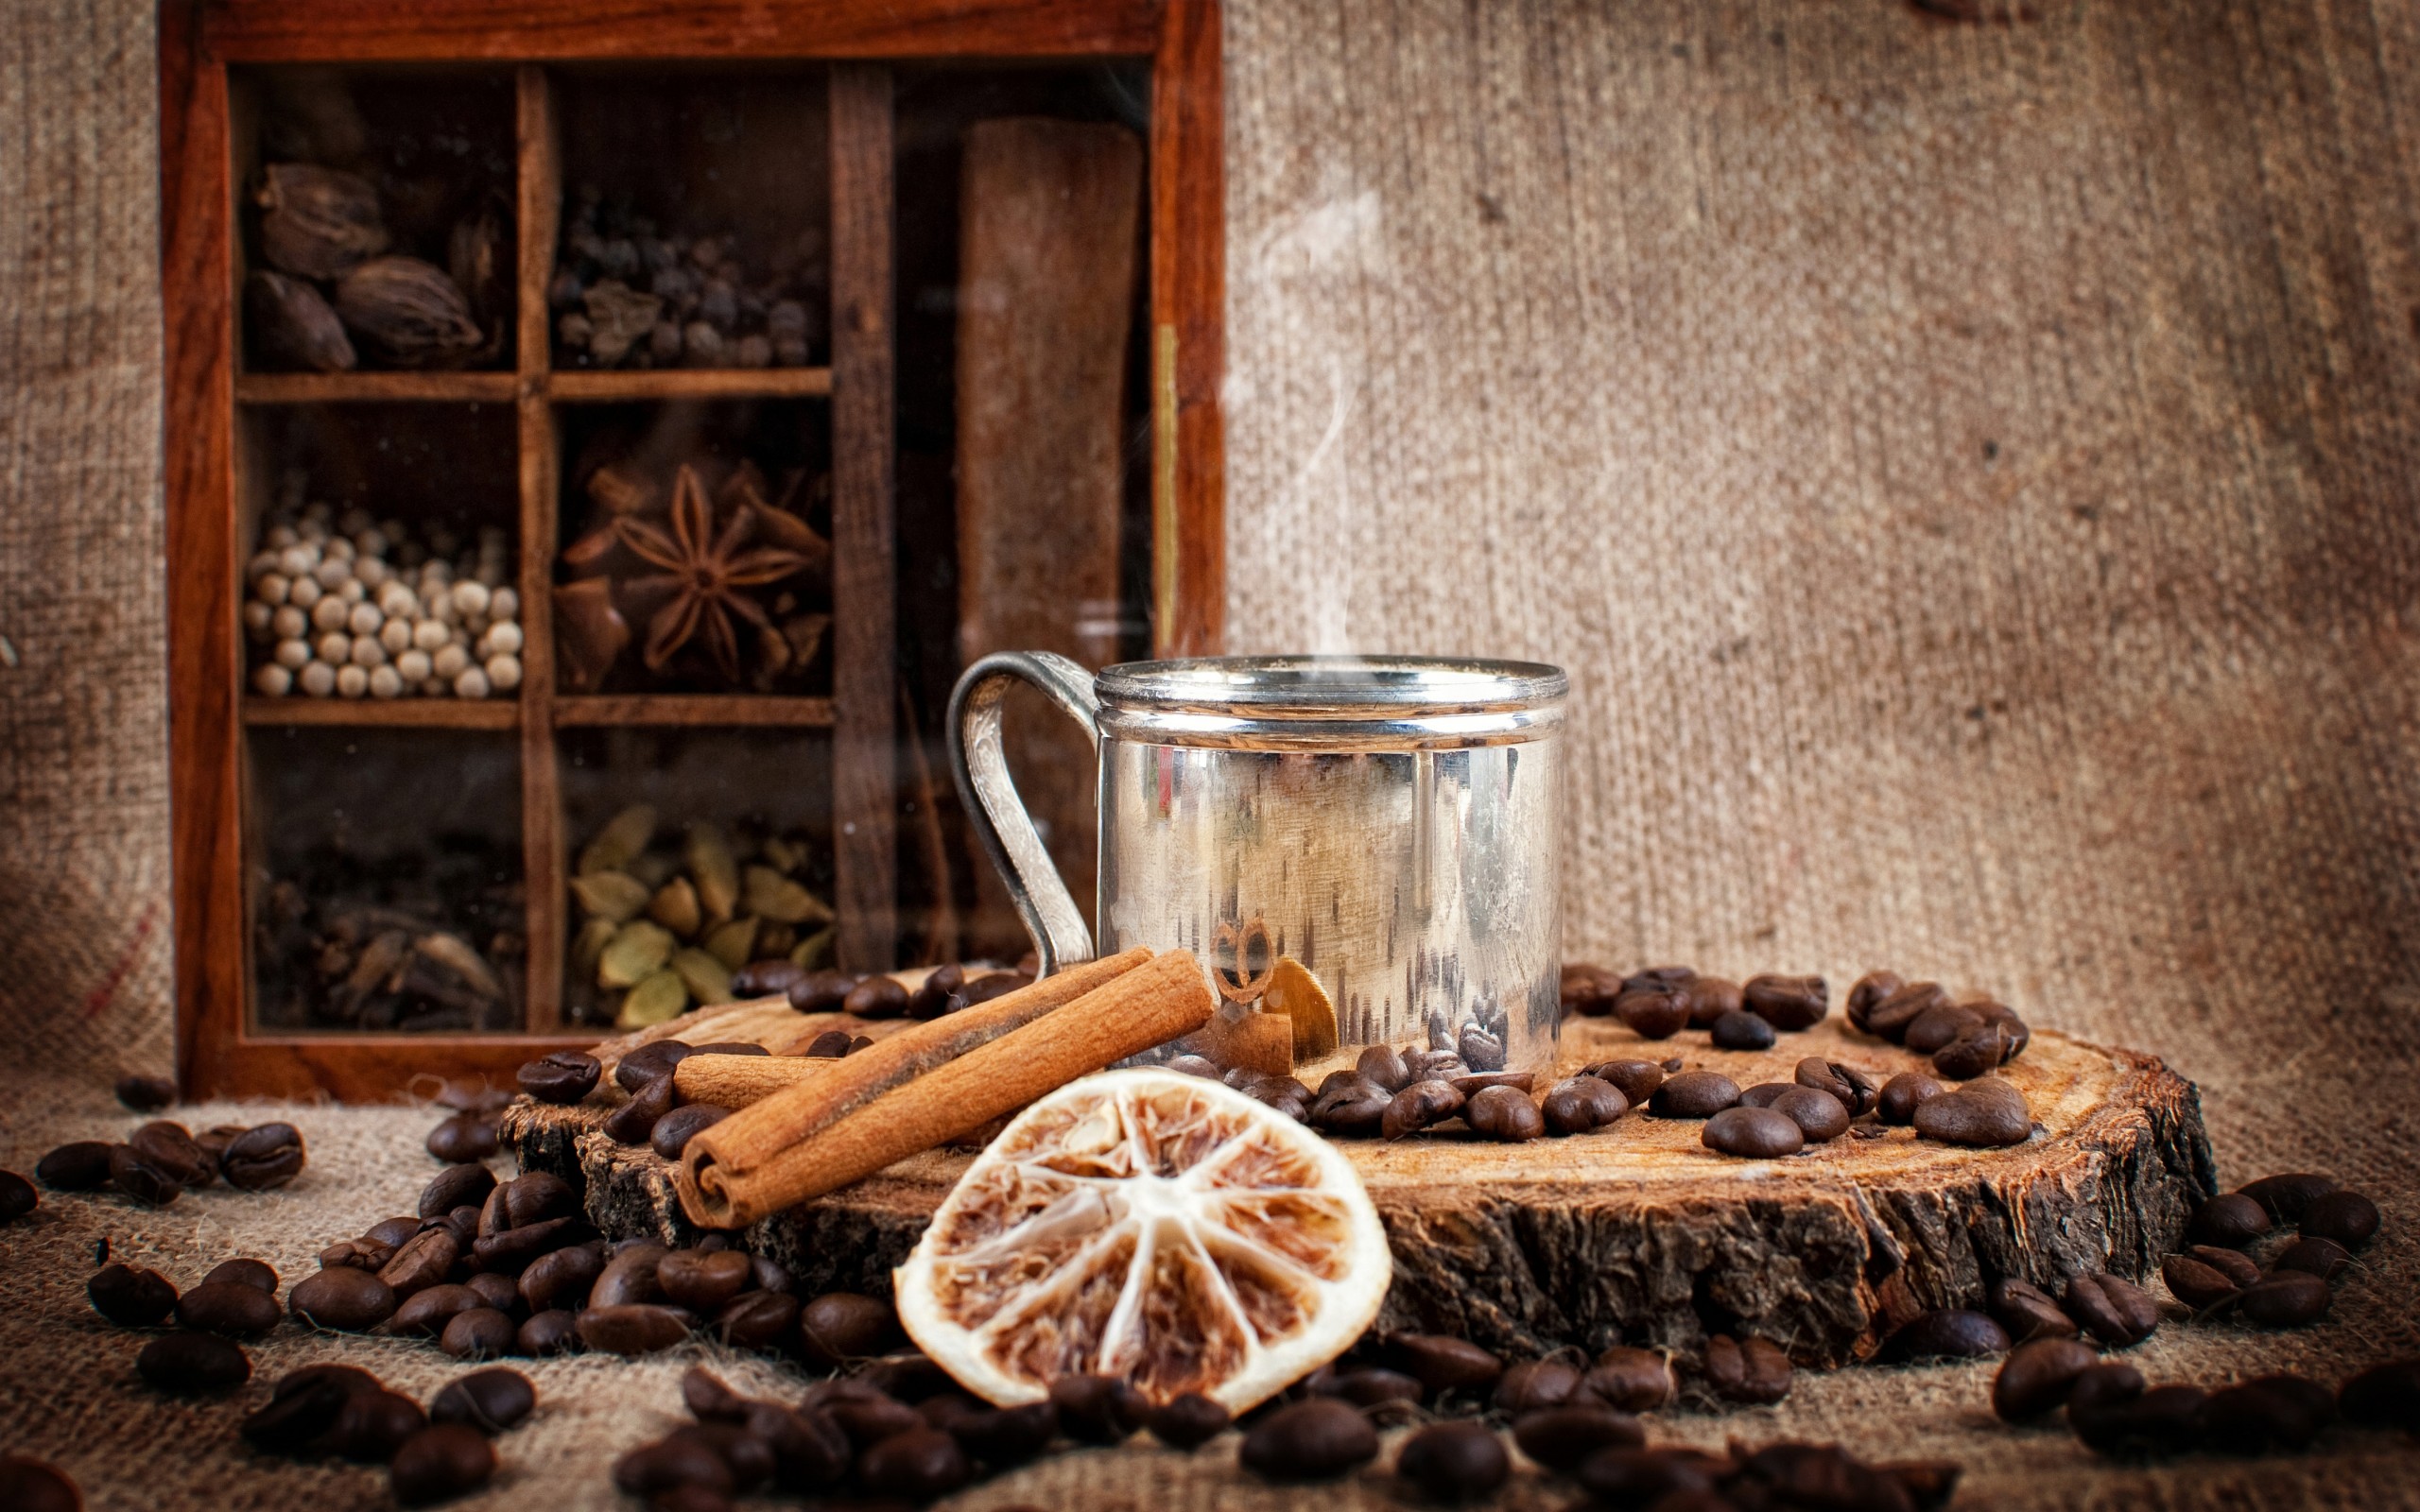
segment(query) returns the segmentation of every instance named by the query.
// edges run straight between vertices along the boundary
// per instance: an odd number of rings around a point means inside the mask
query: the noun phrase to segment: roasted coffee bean
[[[1660,1512],[1715,1512],[1734,1504],[1716,1494],[1717,1462],[1696,1452],[1683,1450],[1618,1447],[1602,1450],[1579,1463],[1575,1475],[1601,1506],[1624,1508],[1653,1506]],[[1863,1505],[1848,1501],[1844,1506]]]
[[[2009,1277],[1993,1281],[1988,1293],[1988,1310],[2013,1340],[2020,1344],[2041,1338],[2075,1338],[2081,1332],[2079,1327],[2047,1292],[2018,1278]]]
[[[903,1017],[908,1010],[909,997],[907,988],[886,974],[866,977],[852,989],[841,1005],[842,1010],[861,1019],[875,1020]]]
[[[588,1308],[577,1315],[576,1326],[580,1340],[588,1349],[629,1356],[657,1352],[677,1346],[689,1338],[691,1315],[683,1310],[665,1305],[638,1303]]]
[[[423,1228],[442,1228],[455,1238],[458,1250],[467,1251],[476,1240],[481,1208],[460,1206],[440,1219],[424,1221]]]
[[[695,1487],[727,1495],[735,1489],[735,1479],[729,1462],[711,1440],[699,1435],[677,1433],[626,1452],[615,1460],[611,1473],[616,1487],[631,1495],[651,1498],[682,1487]]]
[[[484,1076],[476,1081],[465,1079],[443,1082],[435,1099],[440,1105],[457,1111],[488,1114],[499,1112],[513,1102],[513,1093],[489,1085]]]
[[[2345,1420],[2368,1427],[2395,1429],[2420,1438],[2420,1358],[2393,1361],[2362,1371],[2343,1382],[2338,1396],[2338,1407]]]
[[[1505,1054],[1503,1044],[1498,1038],[1477,1023],[1462,1025],[1457,1040],[1457,1047],[1463,1061],[1473,1072],[1482,1074],[1500,1072],[1504,1067]]]
[[[1418,1381],[1403,1372],[1380,1367],[1368,1366],[1316,1375],[1305,1383],[1312,1394],[1345,1400],[1364,1411],[1393,1403],[1418,1404],[1427,1395]]]
[[[2343,1246],[2331,1240],[2314,1237],[2305,1237],[2294,1241],[2278,1253],[2273,1263],[2273,1268],[2279,1271],[2300,1271],[2332,1281],[2351,1264],[2351,1253]]]
[[[510,1314],[517,1314],[523,1311],[515,1276],[492,1272],[478,1272],[468,1277],[464,1283],[478,1294],[487,1307]]]
[[[1774,1028],[1786,1031],[1803,1031],[1820,1022],[1828,1012],[1828,987],[1822,976],[1790,976],[1768,974],[1751,978],[1743,987],[1743,1000],[1746,1009],[1768,1021]]]
[[[1527,1361],[1508,1367],[1493,1393],[1494,1407],[1516,1415],[1566,1404],[1581,1383],[1582,1370],[1560,1360]]]
[[[803,1309],[800,1321],[804,1352],[809,1365],[830,1371],[855,1361],[879,1355],[897,1346],[903,1339],[896,1314],[890,1302],[853,1293],[836,1292],[815,1297]]]
[[[2010,1354],[1995,1377],[1992,1398],[1995,1414],[2004,1420],[2014,1422],[2037,1417],[2064,1404],[2079,1375],[2098,1363],[2094,1349],[2074,1338],[2040,1337],[2018,1345]]]
[[[765,997],[786,997],[788,989],[809,974],[806,969],[786,958],[776,957],[749,962],[732,975],[732,993],[735,998],[742,1001]]]
[[[15,1512],[82,1512],[83,1504],[80,1490],[67,1474],[48,1463],[20,1454],[0,1454],[0,1504]]]
[[[251,1364],[241,1348],[216,1334],[180,1332],[164,1334],[150,1341],[136,1356],[136,1368],[145,1381],[157,1389],[179,1395],[202,1395],[233,1390],[250,1377]]]
[[[426,1138],[425,1146],[430,1156],[452,1164],[481,1161],[493,1156],[498,1149],[498,1129],[493,1116],[477,1114],[458,1114],[440,1123]]]
[[[406,1396],[374,1385],[371,1389],[351,1391],[330,1429],[315,1447],[358,1464],[383,1464],[392,1460],[402,1446],[428,1425],[420,1405]]]
[[[1953,1005],[1950,994],[1937,982],[1917,982],[1904,985],[1885,996],[1870,1010],[1865,1027],[1868,1033],[1896,1042],[1903,1042],[1911,1024],[1929,1011]]]
[[[1757,1051],[1771,1048],[1775,1041],[1775,1029],[1766,1019],[1743,1010],[1726,1014],[1714,1022],[1710,1028],[1711,1042],[1718,1048],[1741,1051]]]
[[[517,1353],[535,1358],[544,1358],[572,1351],[579,1347],[576,1314],[566,1309],[556,1308],[535,1312],[516,1330],[515,1348]]]
[[[1381,1136],[1390,1141],[1397,1140],[1461,1114],[1465,1098],[1447,1082],[1421,1080],[1413,1082],[1392,1098],[1381,1121]]]
[[[1525,1091],[1502,1085],[1482,1088],[1467,1101],[1461,1114],[1473,1132],[1509,1143],[1531,1141],[1545,1134],[1545,1124],[1538,1108]]]
[[[1764,1160],[1778,1159],[1798,1153],[1806,1144],[1806,1136],[1800,1125],[1786,1114],[1772,1108],[1732,1107],[1714,1113],[1705,1123],[1700,1139],[1705,1147],[1723,1154],[1747,1159]]]
[[[1934,1078],[1916,1073],[1903,1073],[1890,1078],[1879,1091],[1876,1103],[1876,1114],[1884,1125],[1906,1125],[1913,1123],[1917,1107],[1924,1102],[1944,1093],[1946,1090]]]
[[[1908,1049],[1919,1055],[1929,1056],[1985,1022],[1982,1016],[1962,1005],[1943,1002],[1926,1009],[1907,1026],[1902,1041]]]
[[[917,1428],[892,1435],[864,1451],[857,1467],[859,1480],[872,1493],[921,1502],[936,1499],[960,1487],[971,1478],[971,1469],[956,1439],[947,1433],[930,1428]]]
[[[2198,1446],[2206,1394],[2200,1386],[2177,1384],[2152,1388],[2127,1401],[2078,1411],[2078,1398],[2071,1396],[2068,1409],[2071,1425],[2085,1445],[2105,1455],[2162,1455],[2187,1452]]]
[[[1633,1347],[1614,1346],[1601,1352],[1582,1378],[1571,1400],[1579,1405],[1593,1401],[1631,1414],[1653,1411],[1670,1402],[1678,1387],[1668,1360],[1657,1351]]]
[[[1082,1443],[1108,1444],[1122,1442],[1142,1426],[1150,1412],[1149,1400],[1121,1379],[1098,1375],[1062,1376],[1051,1383],[1048,1400],[1057,1410],[1061,1430],[1069,1437]]]
[[[441,1218],[458,1207],[484,1205],[497,1186],[493,1173],[483,1164],[471,1163],[449,1166],[424,1187],[419,1199],[418,1211],[423,1219]]]
[[[317,1259],[322,1269],[348,1268],[362,1270],[374,1275],[392,1260],[394,1247],[364,1238],[343,1242],[321,1251]]]
[[[2095,1440],[2115,1444],[2126,1429],[2123,1414],[2146,1394],[2146,1381],[2133,1366],[2118,1362],[2089,1364],[2069,1379],[2066,1408],[2068,1424],[2079,1438],[2096,1447]]]
[[[1752,1085],[1741,1091],[1738,1106],[1756,1108],[1771,1108],[1782,1094],[1794,1089],[1795,1083],[1775,1081]]]
[[[1479,1091],[1492,1088],[1508,1088],[1526,1093],[1532,1090],[1534,1078],[1530,1072],[1507,1072],[1499,1070],[1492,1072],[1478,1072],[1452,1078],[1451,1085],[1467,1098],[1476,1096]]]
[[[859,980],[855,974],[826,970],[814,971],[790,985],[786,991],[791,1006],[800,1013],[837,1012]]]
[[[145,1161],[190,1189],[210,1186],[218,1177],[216,1161],[196,1143],[187,1127],[172,1121],[156,1121],[137,1127],[126,1142]]]
[[[39,1205],[39,1195],[32,1184],[22,1176],[10,1171],[0,1170],[0,1226],[6,1226],[33,1212]]]
[[[656,1154],[669,1161],[679,1161],[690,1139],[730,1115],[730,1108],[711,1104],[692,1104],[674,1108],[656,1121],[649,1133],[649,1142]]]
[[[2095,1338],[2112,1348],[2128,1348],[2150,1336],[2160,1322],[2156,1301],[2141,1288],[2114,1275],[2103,1273],[2072,1277],[2063,1298],[2063,1309]]]
[[[1588,1403],[1550,1407],[1520,1414],[1513,1422],[1513,1438],[1524,1452],[1554,1472],[1567,1474],[1595,1453],[1610,1449],[1636,1447],[1644,1443],[1644,1429],[1635,1416],[1609,1407]]]
[[[2273,1328],[2302,1327],[2316,1321],[2325,1314],[2332,1297],[2327,1283],[2312,1274],[2293,1271],[2279,1271],[2271,1273],[2240,1294],[2237,1305],[2243,1316],[2259,1326]]]
[[[1617,991],[1640,990],[1651,988],[1677,988],[1685,986],[1696,978],[1697,972],[1687,966],[1668,965],[1649,968],[1621,978],[1617,986]]]
[[[1277,1409],[1262,1418],[1245,1434],[1238,1463],[1263,1479],[1279,1482],[1302,1482],[1338,1477],[1375,1457],[1379,1446],[1375,1431],[1363,1414],[1339,1400],[1313,1398]]]
[[[1725,979],[1700,976],[1679,985],[1689,1007],[1688,1028],[1710,1029],[1727,1014],[1744,1011],[1743,989],[1739,984]]]
[[[1932,1054],[1932,1064],[1937,1074],[1954,1080],[1969,1080],[1988,1074],[2013,1057],[2016,1041],[2004,1023],[1983,1021],[1965,1030]]]
[[[118,1078],[114,1087],[115,1096],[122,1105],[137,1112],[155,1111],[175,1103],[178,1089],[173,1079],[164,1076],[129,1074]]]
[[[789,1408],[774,1402],[751,1402],[745,1424],[750,1434],[764,1442],[772,1452],[776,1483],[785,1490],[795,1493],[827,1486],[848,1472],[853,1451],[844,1433],[821,1410]]]
[[[823,1403],[824,1409],[860,1452],[892,1435],[926,1426],[925,1419],[913,1407],[876,1389],[869,1389],[855,1395],[835,1397]]]
[[[802,1308],[797,1298],[786,1293],[755,1290],[741,1293],[713,1312],[708,1330],[725,1343],[737,1348],[762,1349],[794,1337]]]
[[[719,1377],[701,1366],[690,1367],[683,1376],[682,1391],[683,1406],[700,1422],[713,1421],[745,1422],[751,1403]]]
[[[1807,1057],[1799,1061],[1794,1070],[1794,1080],[1797,1085],[1827,1093],[1839,1101],[1852,1118],[1873,1111],[1878,1099],[1878,1086],[1873,1077],[1857,1068],[1817,1057]]]
[[[341,1382],[316,1379],[289,1390],[283,1380],[269,1401],[251,1412],[239,1422],[239,1434],[257,1452],[297,1455],[331,1430],[351,1393]]]
[[[521,1090],[540,1103],[565,1107],[581,1102],[594,1091],[601,1077],[601,1064],[596,1057],[579,1051],[557,1051],[521,1066],[515,1077]]]
[[[205,1275],[202,1284],[223,1282],[245,1285],[264,1292],[274,1297],[279,1286],[279,1279],[275,1270],[266,1263],[256,1259],[239,1258],[220,1263]]]
[[[908,1016],[919,1020],[928,1020],[941,1017],[951,1010],[951,998],[966,985],[962,968],[954,962],[934,968],[909,995],[907,1009]]]
[[[432,1226],[414,1235],[396,1250],[392,1259],[378,1273],[379,1279],[394,1289],[399,1297],[405,1297],[440,1283],[451,1273],[464,1246],[452,1228],[432,1221]]]
[[[510,1314],[490,1306],[480,1306],[460,1312],[447,1321],[439,1336],[439,1346],[445,1354],[458,1360],[474,1361],[495,1358],[508,1353],[516,1346],[517,1327]]]
[[[2213,1307],[2237,1296],[2242,1288],[2226,1275],[2189,1256],[2180,1254],[2168,1256],[2162,1263],[2161,1275],[2169,1291],[2178,1300],[2198,1311]]]
[[[480,1294],[464,1284],[441,1283],[417,1290],[400,1302],[389,1323],[393,1333],[437,1337],[457,1314],[488,1305]]]
[[[1890,1462],[1875,1465],[1874,1469],[1897,1483],[1898,1487],[1906,1493],[1914,1512],[1930,1512],[1947,1505],[1962,1474],[1962,1467],[1951,1461],[1929,1460]]]
[[[1628,1108],[1617,1090],[1598,1078],[1583,1075],[1566,1079],[1550,1091],[1543,1100],[1539,1111],[1547,1131],[1557,1136],[1582,1135],[1618,1119]]]
[[[1973,1080],[1954,1092],[1945,1092],[1919,1102],[1911,1119],[1920,1135],[1953,1144],[1986,1147],[2009,1146],[2024,1143],[2031,1135],[2032,1125],[2030,1109],[2022,1094],[2012,1084],[1995,1075]]]
[[[493,1367],[469,1373],[441,1387],[430,1403],[429,1418],[435,1423],[461,1423],[492,1435],[510,1430],[526,1420],[535,1409],[536,1390],[526,1375],[509,1367]]]
[[[1511,1477],[1511,1458],[1495,1433],[1477,1421],[1453,1421],[1431,1424],[1413,1433],[1402,1445],[1396,1462],[1396,1474],[1426,1500],[1458,1503],[1492,1496]]]
[[[180,1297],[174,1285],[153,1271],[112,1263],[95,1274],[87,1283],[87,1295],[94,1309],[110,1321],[125,1328],[150,1328],[164,1322],[176,1308]]]
[[[1826,1143],[1848,1131],[1850,1120],[1847,1108],[1829,1093],[1793,1085],[1774,1100],[1772,1110],[1785,1115],[1797,1124],[1809,1143]]]
[[[1361,1078],[1391,1094],[1409,1084],[1410,1073],[1400,1053],[1389,1045],[1372,1045],[1362,1050],[1357,1057],[1355,1070]]]
[[[696,1053],[696,1048],[679,1040],[666,1039],[641,1045],[620,1058],[614,1069],[614,1083],[627,1092],[635,1093],[645,1087],[671,1074],[679,1062]]]
[[[182,1184],[175,1175],[153,1164],[129,1144],[108,1147],[109,1176],[111,1183],[131,1199],[146,1206],[160,1207],[173,1203],[182,1190]]]
[[[2005,1352],[2011,1344],[2007,1332],[1986,1314],[1964,1309],[1939,1309],[1919,1314],[1889,1336],[1878,1356],[1883,1363],[1897,1364],[1940,1358],[1975,1358]]]
[[[1737,1463],[1736,1477],[1725,1487],[1725,1497],[1754,1505],[1823,1506],[1913,1512],[1913,1499],[1898,1478],[1883,1468],[1863,1464],[1836,1446],[1783,1442],[1750,1452]]]
[[[2314,1381],[2290,1373],[2259,1378],[2209,1393],[2201,1405],[2199,1428],[2206,1448],[2221,1452],[2254,1454],[2273,1450],[2297,1452],[2307,1449],[2336,1418],[2335,1394]]]
[[[1619,977],[1601,966],[1581,963],[1571,963],[1562,966],[1560,973],[1560,1006],[1564,1017],[1581,1016],[1599,1017],[1610,1012],[1612,1000],[1619,991]]]
[[[1414,1378],[1427,1393],[1433,1394],[1454,1389],[1491,1390],[1505,1372],[1500,1357],[1466,1340],[1447,1335],[1408,1332],[1390,1334],[1380,1341],[1374,1352],[1378,1363]]]
[[[272,1396],[276,1397],[322,1383],[334,1383],[348,1394],[383,1389],[379,1379],[364,1368],[339,1364],[328,1363],[300,1367],[279,1378],[272,1387]]]
[[[970,982],[952,997],[949,1011],[956,1012],[989,1002],[1030,985],[1036,979],[1030,971],[1020,970],[1010,971],[992,971]]]
[[[2238,1193],[2259,1203],[2273,1220],[2285,1223],[2297,1223],[2312,1200],[2339,1188],[2333,1177],[2324,1174],[2304,1172],[2280,1174],[2259,1178],[2241,1186]]]
[[[1270,1076],[1261,1076],[1243,1089],[1246,1095],[1276,1109],[1299,1123],[1307,1122],[1310,1103],[1309,1090],[1291,1078]]]
[[[2205,1201],[2195,1211],[2188,1226],[2188,1236],[2196,1243],[2214,1246],[2240,1246],[2266,1233],[2272,1226],[2269,1213],[2256,1200],[2242,1194],[2223,1194]]]
[[[1659,1085],[1648,1102],[1650,1110],[1656,1117],[1682,1119],[1705,1119],[1738,1103],[1740,1088],[1729,1077],[1714,1072],[1697,1071],[1673,1074]]]
[[[220,1173],[229,1185],[244,1191],[265,1191],[283,1186],[300,1174],[307,1160],[302,1136],[288,1123],[269,1123],[249,1128],[229,1141],[217,1158]]]
[[[1152,1436],[1179,1451],[1190,1452],[1222,1433],[1233,1423],[1228,1409],[1201,1393],[1188,1392],[1148,1411],[1144,1424]],[[1046,1429],[1041,1435],[1046,1442],[1050,1434]]]
[[[637,1145],[648,1143],[654,1125],[671,1111],[676,1090],[673,1077],[668,1073],[646,1083],[606,1119],[602,1126],[605,1133],[618,1143]]]
[[[461,1496],[488,1482],[496,1466],[494,1452],[483,1434],[461,1424],[439,1424],[423,1429],[400,1444],[389,1466],[390,1491],[399,1504],[406,1506],[426,1505]]]
[[[182,1294],[176,1305],[176,1318],[182,1328],[237,1338],[254,1338],[271,1332],[283,1315],[274,1296],[249,1285],[222,1281],[199,1284]]]
[[[591,1306],[600,1307],[656,1302],[663,1297],[657,1274],[662,1258],[670,1251],[667,1246],[652,1239],[623,1242],[613,1248],[588,1298]]]
[[[1638,1059],[1616,1059],[1587,1067],[1583,1074],[1608,1082],[1620,1091],[1629,1107],[1637,1108],[1646,1105],[1665,1079],[1666,1072],[1657,1062]]]
[[[1873,1033],[1871,1019],[1876,1007],[1905,985],[1897,974],[1887,971],[1877,971],[1867,973],[1853,986],[1845,1001],[1844,1010],[1851,1026],[1860,1032]]]
[[[2197,1245],[2190,1247],[2187,1256],[2216,1270],[2238,1287],[2251,1285],[2260,1278],[2261,1269],[2254,1260],[2239,1250],[2228,1247]]]
[[[601,1246],[577,1244],[540,1256],[519,1274],[518,1285],[524,1303],[533,1313],[585,1304],[590,1289],[604,1268],[605,1259]]]
[[[2302,1236],[2329,1240],[2356,1251],[2376,1235],[2381,1225],[2381,1214],[2374,1202],[2360,1193],[2342,1189],[2315,1196],[2307,1206],[2298,1226]]]
[[[473,1252],[475,1263],[502,1278],[516,1278],[530,1264],[546,1254],[580,1243],[594,1234],[594,1229],[583,1221],[568,1217],[558,1217],[517,1227],[475,1241]]]
[[[702,1314],[713,1311],[738,1295],[753,1277],[748,1255],[737,1251],[706,1252],[686,1249],[670,1251],[662,1257],[657,1267],[658,1283],[669,1301]]]
[[[1792,1368],[1786,1351],[1771,1341],[1754,1335],[1739,1341],[1720,1333],[1708,1339],[1704,1358],[1704,1373],[1708,1383],[1717,1395],[1727,1400],[1758,1404],[1771,1404],[1786,1399],[1792,1383]]]
[[[1337,1137],[1371,1137],[1380,1133],[1386,1110],[1394,1095],[1357,1074],[1349,1074],[1345,1081],[1321,1094],[1312,1104],[1308,1122],[1323,1132]]]
[[[1689,1002],[1685,989],[1661,986],[1624,990],[1614,1002],[1613,1013],[1642,1039],[1652,1040],[1667,1039],[1685,1028],[1690,1021]]]
[[[332,1267],[297,1282],[288,1295],[288,1308],[296,1318],[313,1327],[347,1332],[366,1332],[394,1315],[399,1300],[392,1287],[372,1273],[349,1267]]]
[[[956,1422],[965,1417],[987,1409],[986,1404],[963,1391],[945,1390],[918,1403],[915,1410],[929,1425],[947,1431]]]

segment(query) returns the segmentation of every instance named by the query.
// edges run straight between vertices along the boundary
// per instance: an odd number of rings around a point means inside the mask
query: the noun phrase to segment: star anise
[[[756,512],[746,501],[734,509],[717,533],[704,486],[693,467],[679,469],[670,511],[671,532],[632,517],[618,518],[612,527],[631,552],[664,572],[631,579],[626,586],[644,594],[669,590],[672,596],[649,619],[643,654],[647,668],[657,672],[692,639],[700,639],[722,678],[735,683],[740,676],[737,619],[769,629],[770,618],[746,591],[787,578],[809,565],[805,555],[779,547],[750,547]]]

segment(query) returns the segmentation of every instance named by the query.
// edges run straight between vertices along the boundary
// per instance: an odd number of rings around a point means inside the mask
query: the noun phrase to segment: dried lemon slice
[[[1197,1390],[1238,1414],[1350,1348],[1378,1311],[1392,1266],[1376,1211],[1348,1161],[1324,1140],[1275,1110],[1209,1079],[1156,1070],[1105,1072],[1070,1085],[1028,1108],[993,1143],[959,1182],[893,1282],[900,1318],[913,1341],[972,1392],[1001,1405],[1040,1400],[1058,1376],[1095,1373],[1122,1377],[1156,1403]]]

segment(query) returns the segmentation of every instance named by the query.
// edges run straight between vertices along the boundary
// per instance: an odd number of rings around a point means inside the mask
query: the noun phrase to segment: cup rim
[[[1393,655],[1278,655],[1176,659],[1121,663],[1103,668],[1096,675],[1096,692],[1105,703],[1147,710],[1248,711],[1256,717],[1348,718],[1371,713],[1454,714],[1540,711],[1558,705],[1568,695],[1568,677],[1562,667],[1507,660]]]

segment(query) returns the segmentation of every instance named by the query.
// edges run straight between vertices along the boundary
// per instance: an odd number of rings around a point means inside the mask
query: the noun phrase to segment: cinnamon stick
[[[886,1081],[879,1069],[857,1065],[908,1038],[906,1034],[839,1061],[838,1074],[807,1081],[715,1125],[690,1140],[675,1181],[683,1208],[694,1222],[712,1228],[735,1228],[862,1178],[911,1154],[939,1145],[1082,1075],[1204,1024],[1216,1005],[1204,975],[1192,953],[1179,949],[1125,971],[1043,1016],[1032,1014],[1022,1025],[925,1066],[919,1074]],[[1087,969],[1076,968],[1022,990],[1032,991]],[[933,1022],[936,1029],[983,1009]],[[984,1008],[1009,1004],[1023,992],[1006,996]]]
[[[810,1057],[791,1056],[691,1055],[674,1067],[675,1084],[681,1102],[709,1104],[736,1110],[751,1106],[824,1074],[838,1064],[837,1057]]]

